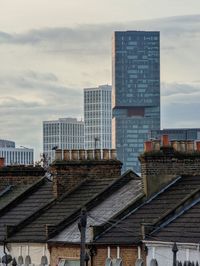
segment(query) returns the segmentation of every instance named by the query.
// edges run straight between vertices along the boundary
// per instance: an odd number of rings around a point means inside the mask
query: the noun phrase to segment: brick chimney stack
[[[64,193],[68,191],[79,184],[87,178],[91,179],[94,178],[119,178],[121,175],[121,171],[122,163],[116,159],[116,151],[107,149],[101,150],[98,149],[94,150],[63,150],[65,151],[60,150],[56,150],[55,159],[51,166],[51,172],[53,176],[53,188],[55,197],[58,197]]]
[[[165,135],[160,141],[158,140],[148,141],[144,143],[144,153],[140,155],[139,159],[141,163],[141,173],[143,181],[144,189],[147,196],[149,196],[158,191],[165,185],[173,179],[180,175],[194,175],[200,172],[200,141],[171,141],[170,143],[168,136]]]

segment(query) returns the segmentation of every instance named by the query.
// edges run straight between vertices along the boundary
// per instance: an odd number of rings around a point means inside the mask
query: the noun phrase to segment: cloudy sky
[[[42,121],[64,117],[75,117],[82,118],[83,88],[103,84],[111,84],[111,40],[112,32],[116,30],[159,30],[161,34],[161,79],[162,85],[161,92],[162,112],[161,116],[162,127],[200,127],[200,0],[100,0],[0,0],[0,56],[1,60],[0,69],[0,138],[15,140],[17,145],[36,148],[36,159],[42,148]]]

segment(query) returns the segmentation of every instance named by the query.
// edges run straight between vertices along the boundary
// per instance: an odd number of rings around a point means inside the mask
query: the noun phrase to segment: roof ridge
[[[115,223],[108,228],[95,238],[95,242],[97,240],[103,235],[109,231],[118,224],[122,221],[129,217],[131,215],[139,209],[145,205],[150,203],[150,202],[161,194],[165,192],[166,190],[172,186],[182,178],[182,176],[178,176],[178,177],[174,179],[174,180],[164,187],[158,192],[154,194],[154,195],[149,198],[148,198],[138,206],[128,213],[123,217],[120,219]],[[134,203],[137,204],[137,202]]]

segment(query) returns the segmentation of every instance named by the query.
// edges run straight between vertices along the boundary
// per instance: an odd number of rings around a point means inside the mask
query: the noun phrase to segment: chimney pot
[[[93,150],[87,150],[87,160],[93,160],[94,158],[93,154]]]
[[[95,160],[100,160],[101,158],[101,150],[99,149],[95,149]]]
[[[69,161],[70,159],[70,150],[65,149],[64,152],[64,159],[65,161]]]
[[[152,142],[153,141],[145,141],[144,144],[144,152],[148,152],[152,151],[152,145],[153,147]]]
[[[0,157],[0,168],[5,166],[5,158],[4,157]]]
[[[180,148],[181,152],[185,152],[186,150],[186,142],[184,141],[180,141]]]
[[[105,160],[109,160],[109,149],[103,149],[103,159]]]
[[[194,150],[194,141],[187,141],[186,144],[186,150],[189,152],[193,152]]]
[[[111,158],[112,160],[116,160],[117,158],[117,156],[116,149],[111,149]]]
[[[152,142],[153,150],[156,151],[160,151],[160,140],[153,140]]]
[[[78,160],[78,150],[74,149],[71,151],[71,154],[72,160]]]
[[[200,153],[200,141],[196,141],[196,147],[197,151],[199,151]]]
[[[62,149],[57,149],[55,152],[55,160],[62,160]]]
[[[79,159],[81,160],[85,160],[86,158],[85,154],[85,150],[84,149],[80,149],[79,152]]]
[[[169,142],[169,136],[167,135],[163,135],[162,138],[162,146],[164,147],[168,147],[170,143]]]

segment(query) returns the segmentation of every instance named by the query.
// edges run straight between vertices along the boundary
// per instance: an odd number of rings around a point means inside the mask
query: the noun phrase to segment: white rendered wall
[[[173,256],[172,249],[173,243],[159,243],[153,242],[155,243],[146,243],[146,245],[148,249],[148,254],[146,259],[147,261],[147,266],[150,266],[150,263],[153,258],[157,260],[158,264],[158,265],[165,266],[172,266],[173,264]],[[200,263],[200,249],[199,245],[185,244],[179,244],[177,243],[178,250],[177,255],[177,260],[183,262],[188,260]]]

